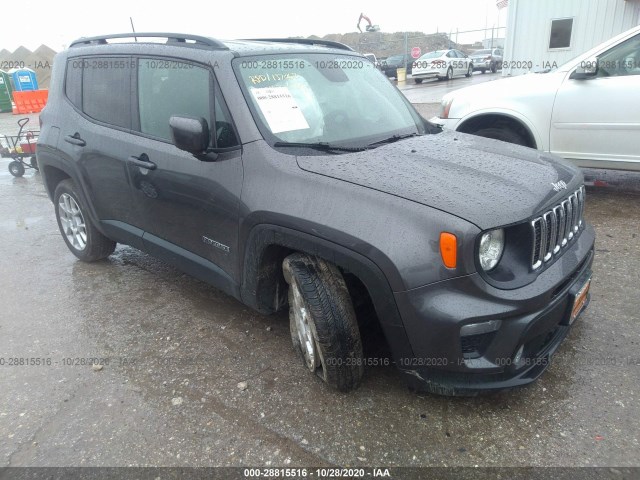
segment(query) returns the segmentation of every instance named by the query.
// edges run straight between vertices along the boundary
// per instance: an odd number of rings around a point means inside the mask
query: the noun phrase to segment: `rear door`
[[[132,209],[132,196],[128,178],[126,162],[131,125],[131,85],[132,77],[131,58],[127,56],[89,56],[68,58],[65,85],[66,103],[62,106],[64,120],[60,125],[60,136],[58,148],[64,156],[74,162],[81,173],[79,181],[99,220],[103,222],[116,222],[128,225],[136,225],[135,213]],[[134,245],[138,245],[134,234],[131,238],[117,238]]]
[[[212,262],[231,275],[235,267],[234,260],[237,248],[239,201],[243,175],[240,150],[234,128],[210,67],[192,61],[153,57],[137,57],[136,62],[133,129],[138,133],[137,141],[127,152],[135,207],[138,211],[146,249],[153,252],[163,248],[162,254],[194,255]],[[211,128],[211,147],[229,149],[214,161],[204,161],[173,146],[168,120],[174,115],[204,117]]]

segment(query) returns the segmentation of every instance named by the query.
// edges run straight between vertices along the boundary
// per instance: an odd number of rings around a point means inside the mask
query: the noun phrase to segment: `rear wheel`
[[[487,73],[486,72],[486,69],[482,69],[481,72],[483,74]]]
[[[495,139],[515,144],[524,146],[528,146],[526,139],[521,135],[517,132],[508,128],[502,127],[494,127],[492,128],[486,128],[478,130],[474,132],[468,132],[474,135]]]
[[[71,252],[81,260],[88,262],[99,260],[108,257],[115,249],[116,243],[106,237],[95,228],[86,213],[86,208],[80,199],[75,185],[72,180],[67,179],[60,182],[55,189],[54,198],[55,211],[58,224],[64,240]]]
[[[421,84],[423,80],[424,79],[419,78],[415,78],[414,80],[416,84]]]
[[[9,171],[13,176],[18,178],[23,176],[25,172],[25,168],[24,167],[20,162],[16,161],[13,161],[9,163],[8,168]]]
[[[359,386],[364,371],[362,359],[363,355],[361,338],[351,299],[341,272],[333,265],[323,260],[308,255],[296,253],[289,256],[283,261],[283,271],[285,279],[289,286],[290,329],[293,346],[300,354],[307,369],[316,374],[332,387],[344,392],[352,390]]]

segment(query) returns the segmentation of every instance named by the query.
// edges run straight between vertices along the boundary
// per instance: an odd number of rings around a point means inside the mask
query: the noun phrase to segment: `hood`
[[[512,77],[504,77],[465,87],[446,94],[443,98],[443,102],[451,98],[455,99],[451,108],[462,108],[469,101],[479,108],[491,108],[497,106],[509,108],[513,108],[513,100],[531,102],[531,98],[540,99],[546,104],[552,105],[555,94],[566,75],[566,72],[555,71],[547,73],[530,73]],[[480,105],[476,105],[477,99],[482,99]]]
[[[457,216],[471,222],[483,230],[519,222],[527,219],[547,206],[566,197],[582,183],[582,175],[578,169],[566,161],[543,152],[495,140],[445,130],[439,134],[414,137],[366,151],[347,154],[296,157],[301,169],[359,185],[426,205]],[[569,188],[556,192],[552,184],[563,180]]]

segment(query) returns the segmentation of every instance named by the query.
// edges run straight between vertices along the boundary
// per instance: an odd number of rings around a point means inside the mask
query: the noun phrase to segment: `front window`
[[[609,50],[598,57],[598,77],[620,76],[640,75],[640,35],[636,35]]]
[[[235,59],[234,66],[245,95],[258,125],[266,138],[272,142],[338,144],[345,146],[362,147],[394,135],[421,134],[425,132],[424,122],[400,92],[372,64],[362,57],[334,54],[288,54]]]

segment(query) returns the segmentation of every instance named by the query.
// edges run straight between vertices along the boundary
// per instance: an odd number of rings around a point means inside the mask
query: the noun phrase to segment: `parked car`
[[[412,75],[416,84],[420,84],[425,79],[434,78],[451,80],[455,75],[463,75],[470,77],[473,71],[473,63],[468,55],[458,50],[453,49],[449,50],[439,50],[426,53],[414,62]]]
[[[382,70],[387,77],[393,78],[397,78],[397,69],[402,67],[406,68],[406,73],[411,75],[412,71],[413,58],[409,55],[401,55],[397,55],[391,56],[381,61]]]
[[[640,62],[640,26],[622,33],[559,67],[546,72],[531,74],[484,83],[457,90],[443,97],[440,114],[431,121],[450,129],[501,140],[553,153],[571,160],[581,167],[640,170]]]
[[[384,75],[345,45],[321,40],[287,39],[221,41],[194,35],[138,33],[83,38],[56,56],[47,106],[42,113],[37,159],[65,244],[78,259],[89,262],[107,258],[119,243],[130,245],[184,270],[266,315],[288,308],[291,339],[303,367],[337,390],[350,391],[359,385],[366,367],[387,363],[389,359],[364,356],[361,332],[382,329],[394,361],[412,388],[453,396],[520,386],[536,380],[588,302],[595,231],[583,219],[585,196],[582,173],[569,163],[530,149],[440,129],[424,120]]]
[[[376,68],[380,69],[382,68],[380,63],[377,59],[375,55],[376,54],[368,53],[363,55],[365,56],[364,57],[371,61]]]
[[[502,69],[503,54],[503,50],[499,48],[492,49],[484,49],[473,52],[470,56],[473,63],[473,71],[481,71],[483,74],[490,70],[492,73],[496,73],[498,69]]]

